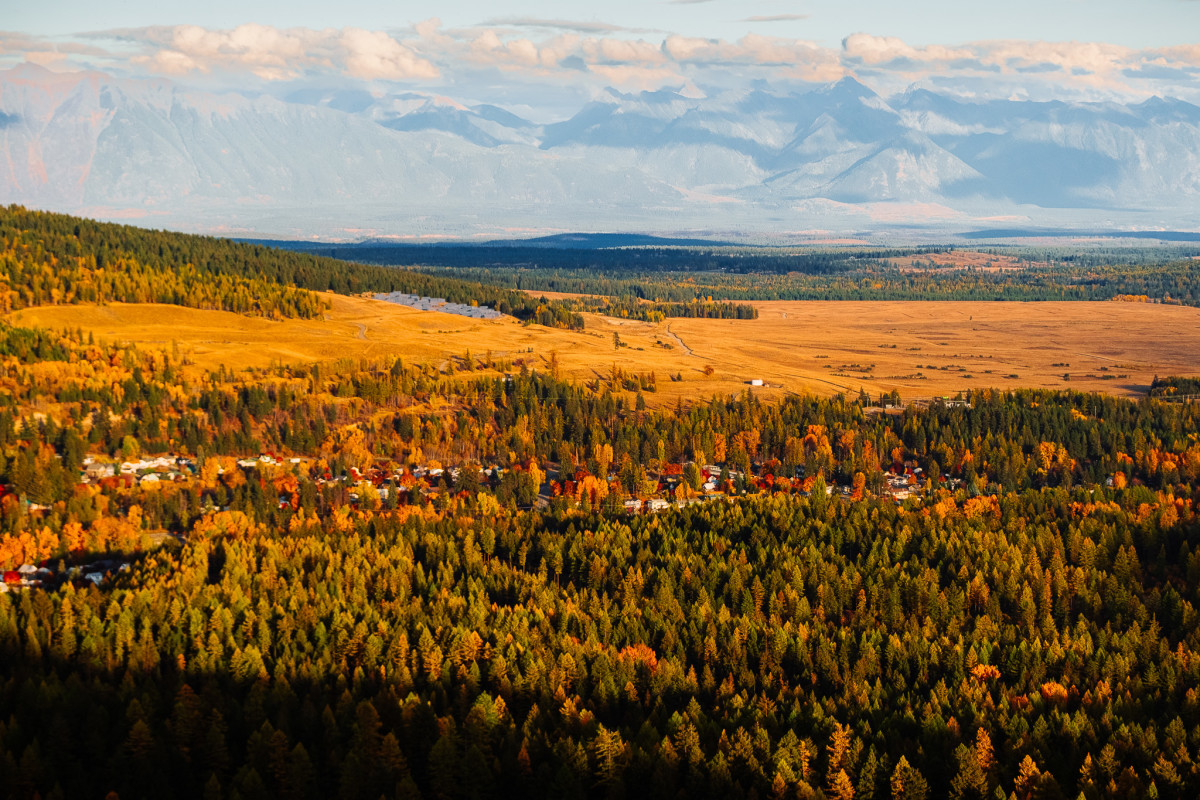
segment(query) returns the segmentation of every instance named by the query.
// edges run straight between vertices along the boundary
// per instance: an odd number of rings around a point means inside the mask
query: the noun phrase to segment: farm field
[[[1010,271],[1033,266],[1042,267],[1050,266],[1044,262],[1035,262],[1009,255],[967,250],[953,250],[946,252],[936,253],[924,253],[915,255],[891,257],[884,260],[902,268],[917,270],[927,269],[931,266],[938,268],[970,268],[991,271]]]
[[[514,320],[478,321],[445,314],[417,311],[364,298],[330,295],[326,319],[272,321],[229,313],[147,304],[29,308],[8,316],[13,323],[53,328],[80,327],[106,341],[131,341],[148,347],[177,348],[201,367],[266,367],[272,364],[351,358],[439,363],[467,354],[525,360],[532,367],[547,368],[553,352],[564,376],[583,380],[608,379],[614,366],[629,372],[656,372],[658,391],[645,398],[652,405],[674,404],[677,399],[741,391],[753,379],[763,380],[765,397],[796,391],[826,394],[863,388],[873,394],[897,389],[905,399],[947,395],[974,387],[1034,387],[1094,390],[1133,397],[1144,392],[1155,375],[1200,373],[1200,308],[1125,303],[895,302],[760,302],[758,320],[671,319],[658,324],[587,315],[587,330],[581,333],[520,324]],[[624,346],[614,348],[614,333]]]

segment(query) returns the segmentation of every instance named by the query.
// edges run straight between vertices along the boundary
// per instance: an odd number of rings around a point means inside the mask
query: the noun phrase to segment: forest
[[[1142,400],[1076,392],[982,390],[921,404],[899,397],[789,395],[768,403],[748,391],[650,408],[660,376],[612,368],[587,384],[564,380],[553,357],[468,351],[431,364],[396,357],[204,371],[178,352],[104,340],[84,331],[0,326],[0,776],[10,797],[354,798],[655,797],[899,799],[942,798],[1190,798],[1200,795],[1200,418],[1194,376],[1161,376]],[[92,289],[131,291],[225,274],[232,297],[254,285],[254,246],[131,231],[10,209],[3,235],[9,275],[31,277],[64,264],[62,283],[44,274],[15,303],[49,302],[40,291],[68,291],[58,302],[90,302]],[[308,289],[384,269],[279,254],[275,301],[242,313],[299,313],[305,301],[288,270],[309,263]],[[88,237],[111,235],[102,260]]]
[[[648,236],[608,234],[581,234],[475,244],[449,242],[421,245],[388,243],[373,241],[338,244],[291,241],[272,242],[276,247],[358,263],[395,266],[484,267],[491,269],[523,269],[595,272],[634,271],[645,273],[673,273],[692,272],[833,274],[854,271],[865,263],[878,264],[894,258],[930,256],[954,251],[954,246],[891,247],[856,245],[823,245],[793,246],[745,245],[714,241],[659,239]],[[1200,253],[1198,245],[1123,246],[1099,243],[1072,246],[1065,244],[1042,246],[984,244],[985,251],[1000,258],[1012,258],[1030,265],[1097,267],[1117,265],[1143,267],[1183,261]]]

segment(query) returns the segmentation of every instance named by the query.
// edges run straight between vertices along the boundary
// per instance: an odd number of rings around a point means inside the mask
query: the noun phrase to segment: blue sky
[[[851,74],[882,93],[927,85],[965,96],[1127,100],[1165,94],[1200,103],[1200,0],[1008,0],[1004,3],[872,0],[612,0],[598,5],[573,2],[383,2],[379,0],[212,0],[202,3],[173,0],[55,0],[9,4],[0,25],[0,69],[28,60],[56,70],[89,68],[126,76],[163,77],[208,89],[286,93],[300,86],[350,85],[380,92],[406,88],[529,108],[565,95],[674,88],[703,94],[707,89],[826,82]]]

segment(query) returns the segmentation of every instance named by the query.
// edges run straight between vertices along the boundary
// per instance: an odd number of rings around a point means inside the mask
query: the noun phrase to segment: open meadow
[[[11,322],[59,329],[80,327],[102,339],[179,350],[200,367],[252,367],[343,358],[462,364],[468,350],[477,359],[488,354],[546,370],[554,353],[563,375],[584,381],[609,380],[614,366],[627,372],[655,372],[658,391],[646,397],[650,405],[674,404],[675,399],[741,391],[755,378],[766,385],[753,390],[772,397],[786,392],[897,391],[906,399],[940,396],[975,387],[1035,387],[1095,390],[1133,397],[1144,392],[1155,375],[1182,375],[1200,373],[1200,308],[1117,302],[760,302],[758,320],[673,319],[652,323],[587,315],[587,331],[576,332],[522,324],[512,319],[481,321],[440,313],[418,311],[369,299],[329,294],[326,319],[272,321],[225,312],[146,304],[30,308],[10,315]]]

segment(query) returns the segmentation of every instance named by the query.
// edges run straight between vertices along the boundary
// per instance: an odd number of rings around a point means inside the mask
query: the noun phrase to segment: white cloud
[[[543,67],[552,68],[557,66],[565,60],[578,52],[583,38],[575,34],[562,34],[542,44],[539,51],[540,62]]]
[[[580,59],[587,65],[638,66],[661,64],[667,61],[661,47],[643,40],[631,40],[608,37],[583,37],[576,34],[561,34],[539,44],[525,38],[506,38],[501,30],[489,28],[475,31],[463,56],[480,66],[493,66],[508,70],[527,68],[543,73],[547,70],[559,69],[564,61],[571,58]],[[450,47],[443,54],[452,60],[459,48]]]
[[[978,46],[981,63],[994,65],[1003,69],[1035,68],[1044,65],[1052,65],[1066,72],[1081,70],[1091,73],[1105,73],[1114,72],[1124,67],[1135,53],[1131,48],[1100,43],[1021,41],[982,42]]]
[[[587,59],[599,62],[612,62],[630,64],[659,64],[666,60],[661,47],[642,40],[633,41],[609,38],[589,39],[581,42],[581,49]]]
[[[724,66],[737,65],[755,67],[785,79],[809,82],[823,82],[836,80],[848,73],[836,52],[802,40],[748,34],[735,42],[674,36],[666,38],[662,50],[679,63],[706,69],[718,69]]]
[[[864,33],[856,33],[847,37],[843,42],[843,53],[852,60],[857,60],[869,65],[878,65],[900,60],[906,60],[918,62],[941,62],[972,58],[975,54],[968,48],[953,48],[936,45],[924,47],[913,47],[897,37],[877,36]]]
[[[736,42],[714,39],[705,39],[671,36],[664,41],[663,49],[674,59],[681,62],[725,62],[790,65],[837,58],[832,52],[805,41],[748,34]]]
[[[685,78],[677,71],[668,67],[651,67],[635,65],[608,65],[598,64],[589,66],[590,71],[603,79],[607,83],[618,88],[650,91],[669,86],[678,86],[685,82]]]
[[[846,65],[894,91],[937,75],[963,86],[963,94],[998,97],[1028,96],[1099,100],[1143,97],[1154,92],[1193,97],[1194,93],[1170,76],[1184,75],[1200,66],[1200,45],[1140,51],[1124,46],[1093,42],[1054,42],[1019,40],[982,41],[951,47],[939,45],[916,47],[894,37],[853,34],[843,41],[842,56]]]
[[[339,41],[345,52],[345,71],[350,76],[365,79],[380,79],[401,80],[409,78],[437,78],[441,72],[431,63],[417,56],[414,52],[383,32],[375,32],[354,28],[350,28],[343,31]]]
[[[436,66],[387,33],[356,28],[314,30],[302,28],[282,29],[256,24],[246,24],[230,30],[212,30],[192,25],[158,27],[118,32],[121,39],[142,44],[147,51],[132,58],[132,62],[154,73],[180,75],[195,72],[248,72],[264,80],[282,80],[294,78],[307,72],[340,73],[353,78],[399,80],[437,78],[440,73]]]
[[[1200,67],[1200,44],[1192,44],[1147,51],[1148,54],[1177,64]]]
[[[538,48],[529,40],[522,38],[504,41],[496,31],[488,29],[481,32],[470,44],[469,54],[471,59],[479,64],[506,67],[539,67],[542,63]]]

